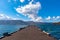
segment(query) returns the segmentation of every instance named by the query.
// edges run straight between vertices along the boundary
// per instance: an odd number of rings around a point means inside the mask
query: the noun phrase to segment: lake
[[[37,25],[39,24],[35,25],[42,30],[47,32],[51,35],[50,36],[57,38],[59,40],[60,38],[60,25],[48,24],[43,23],[45,24],[41,24]],[[19,30],[19,29],[27,26],[28,25],[0,25],[0,37],[4,36],[3,35],[3,33],[8,32],[8,33],[12,33]]]
[[[58,39],[59,40],[60,38],[60,25],[48,24],[39,24],[41,25],[37,25],[41,30],[45,31],[51,35],[49,36],[51,36]]]
[[[3,35],[3,33],[8,32],[9,34],[17,31],[21,28],[28,26],[26,25],[0,25],[0,37],[4,36]]]

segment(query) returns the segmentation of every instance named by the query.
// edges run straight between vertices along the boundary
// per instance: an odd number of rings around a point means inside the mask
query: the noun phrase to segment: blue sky
[[[13,18],[19,19],[19,20],[31,21],[32,20],[32,21],[40,21],[40,22],[43,21],[43,22],[57,22],[60,21],[60,0],[0,0],[0,18],[2,18],[2,14],[5,17],[4,20],[11,17],[13,19]],[[28,11],[25,9],[25,11],[23,12],[24,8],[26,8],[28,4],[28,8],[27,9],[29,10],[30,13],[25,12]],[[30,10],[29,6],[31,7],[31,9],[33,9],[32,11]],[[9,16],[6,18],[5,16]],[[32,11],[35,11],[35,13],[33,12]],[[31,2],[31,5],[29,4]],[[34,7],[33,7],[34,4]],[[38,8],[36,9],[36,8]],[[35,8],[34,7],[35,7]],[[18,9],[19,8],[19,9]],[[17,9],[17,10],[16,10]],[[22,9],[23,9],[23,10]],[[21,11],[20,11],[21,10]],[[19,12],[18,12],[19,11]],[[31,12],[30,12],[31,11]],[[3,14],[4,14],[4,15]],[[54,20],[53,20],[54,19]]]

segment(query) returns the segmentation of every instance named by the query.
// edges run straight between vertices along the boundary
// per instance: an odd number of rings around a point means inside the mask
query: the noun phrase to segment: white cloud
[[[19,14],[20,13],[24,15],[29,14],[34,14],[38,12],[38,11],[41,7],[40,3],[38,2],[35,4],[29,4],[22,7],[16,8],[16,10]]]
[[[40,2],[36,2],[35,4],[31,3],[33,2],[33,0],[28,3],[30,4],[27,4],[27,5],[16,8],[16,11],[21,14],[25,16],[29,16],[27,17],[29,18],[33,21],[35,21],[39,18],[40,19],[37,15],[37,14],[39,10],[40,8],[41,10],[41,6]]]
[[[57,22],[56,21],[58,22],[60,20],[60,16],[55,16],[51,17],[49,16],[45,19],[49,22],[49,21],[53,22]]]
[[[54,16],[51,18],[55,19],[57,17]]]
[[[18,20],[18,18],[14,18],[6,15],[4,14],[0,14],[0,20]]]
[[[33,4],[31,3],[35,0],[33,0],[28,4]]]
[[[10,19],[10,17],[6,15],[2,14],[0,14],[0,20],[6,20]]]
[[[38,22],[42,22],[43,20],[43,18],[41,17],[39,17],[35,20]]]
[[[56,20],[60,19],[60,16],[55,16],[57,17],[53,16],[52,20]]]
[[[56,20],[56,17],[54,16],[53,15],[52,20]]]
[[[31,14],[28,14],[28,18],[31,18],[31,20],[35,20],[35,15]]]
[[[58,19],[60,19],[60,16],[55,17]]]
[[[4,14],[0,14],[0,19],[3,19],[4,18]]]
[[[15,8],[17,12],[25,16],[29,16],[27,17],[30,18],[31,21],[43,22],[44,21],[54,21],[58,19],[60,19],[60,16],[55,17],[54,15],[53,17],[49,16],[47,18],[43,19],[42,17],[38,17],[37,15],[39,11],[41,8],[41,3],[39,2],[32,3],[35,1],[33,0],[32,1],[28,0],[30,1],[27,5],[23,6],[19,6],[18,8]],[[18,14],[17,16],[19,16]]]
[[[21,0],[19,1],[23,3],[25,1],[26,0]]]
[[[49,16],[45,19],[47,20],[51,20],[51,17]]]

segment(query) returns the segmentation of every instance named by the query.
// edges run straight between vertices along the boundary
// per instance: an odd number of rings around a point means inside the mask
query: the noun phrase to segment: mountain
[[[26,25],[27,23],[21,20],[0,20],[0,25]]]
[[[40,22],[38,22],[28,21],[16,20],[0,20],[0,25],[35,25],[39,24],[37,25],[44,24],[52,24],[52,23]]]
[[[0,20],[0,25],[32,25],[41,24],[43,23],[39,22],[28,21],[16,20]]]

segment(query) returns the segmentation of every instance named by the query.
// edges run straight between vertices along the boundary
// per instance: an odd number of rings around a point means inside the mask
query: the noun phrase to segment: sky
[[[28,21],[41,22],[60,22],[60,0],[0,0],[0,20],[21,20]]]

